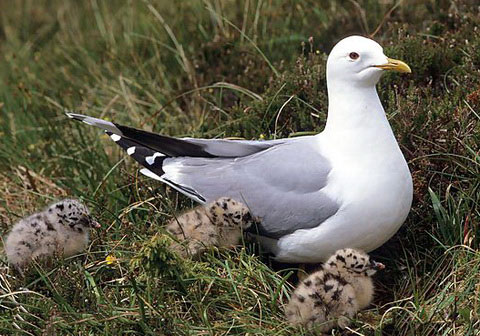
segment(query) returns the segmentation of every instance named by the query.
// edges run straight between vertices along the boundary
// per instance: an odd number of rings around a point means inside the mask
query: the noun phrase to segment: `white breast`
[[[299,230],[290,235],[284,237],[278,242],[279,250],[278,259],[289,262],[316,262],[323,261],[337,249],[347,247],[357,248],[369,252],[386,242],[400,227],[406,218],[411,206],[413,186],[409,169],[389,127],[381,132],[366,132],[366,134],[346,134],[336,133],[334,137],[325,135],[321,142],[322,150],[331,162],[333,168],[329,176],[327,185],[323,191],[341,205],[337,214],[326,220],[319,227],[307,230]]]

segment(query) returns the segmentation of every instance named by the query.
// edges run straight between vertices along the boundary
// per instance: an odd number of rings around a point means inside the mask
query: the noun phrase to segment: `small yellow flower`
[[[259,138],[262,140],[266,139],[265,138],[265,136],[263,133],[259,135]]]
[[[111,265],[117,262],[117,258],[116,257],[112,255],[108,255],[105,259],[105,260],[107,264],[107,265]]]
[[[31,145],[27,145],[29,146],[27,147],[29,151],[33,151],[35,149],[35,145],[33,144],[29,144]]]

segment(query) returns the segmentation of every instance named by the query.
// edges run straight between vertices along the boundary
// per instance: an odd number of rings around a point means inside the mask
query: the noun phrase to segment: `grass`
[[[291,291],[296,265],[279,265],[257,254],[258,247],[249,245],[230,251],[211,251],[199,262],[182,261],[167,251],[161,226],[178,210],[192,206],[192,202],[165,187],[138,175],[137,166],[96,130],[65,119],[65,108],[174,136],[266,138],[284,137],[323,130],[326,107],[325,59],[334,42],[351,33],[372,34],[385,48],[386,54],[407,61],[414,73],[409,76],[386,74],[377,88],[413,175],[415,188],[414,203],[408,220],[396,236],[373,254],[388,266],[377,278],[377,295],[374,306],[360,314],[348,333],[359,335],[480,335],[480,270],[479,233],[480,167],[480,13],[475,1],[411,0],[399,1],[236,1],[73,1],[18,0],[15,7],[0,1],[0,225],[3,237],[17,220],[56,199],[67,196],[79,197],[89,204],[103,228],[92,235],[92,244],[84,254],[52,265],[35,264],[24,280],[7,271],[4,255],[0,256],[0,335],[127,335],[156,334],[271,335],[310,334],[285,324],[281,307]]]

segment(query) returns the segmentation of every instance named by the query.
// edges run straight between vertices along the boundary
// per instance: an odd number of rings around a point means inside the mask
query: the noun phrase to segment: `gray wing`
[[[258,233],[270,237],[277,238],[300,229],[312,228],[320,225],[323,221],[337,212],[339,206],[322,191],[327,182],[327,177],[331,168],[328,162],[314,147],[314,139],[305,137],[299,140],[277,145],[260,152],[245,157],[235,158],[193,158],[189,157],[173,158],[167,158],[163,163],[164,174],[160,180],[174,185],[187,187],[191,191],[200,195],[208,202],[223,196],[234,198],[246,204],[250,209],[253,215],[262,218]]]
[[[269,141],[245,141],[214,139],[173,138],[140,130],[99,119],[72,113],[68,113],[70,118],[104,129],[110,137],[134,159],[145,167],[141,172],[150,177],[166,183],[200,203],[210,202],[220,197],[231,197],[245,203],[254,215],[262,218],[262,223],[258,228],[260,234],[273,238],[277,238],[300,229],[314,228],[338,211],[339,205],[323,192],[331,168],[327,159],[320,154],[315,146],[317,138],[310,136]]]

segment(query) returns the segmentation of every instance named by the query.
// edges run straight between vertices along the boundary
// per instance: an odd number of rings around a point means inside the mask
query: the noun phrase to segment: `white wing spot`
[[[111,136],[110,136],[113,141],[116,142],[120,140],[121,138],[122,137],[116,134],[111,134]]]
[[[164,157],[165,155],[161,153],[157,152],[155,152],[154,155],[146,157],[145,159],[146,161],[149,165],[153,165],[155,161],[155,158],[158,157]]]
[[[136,149],[136,147],[134,146],[130,147],[127,149],[127,154],[130,155],[134,154]]]

